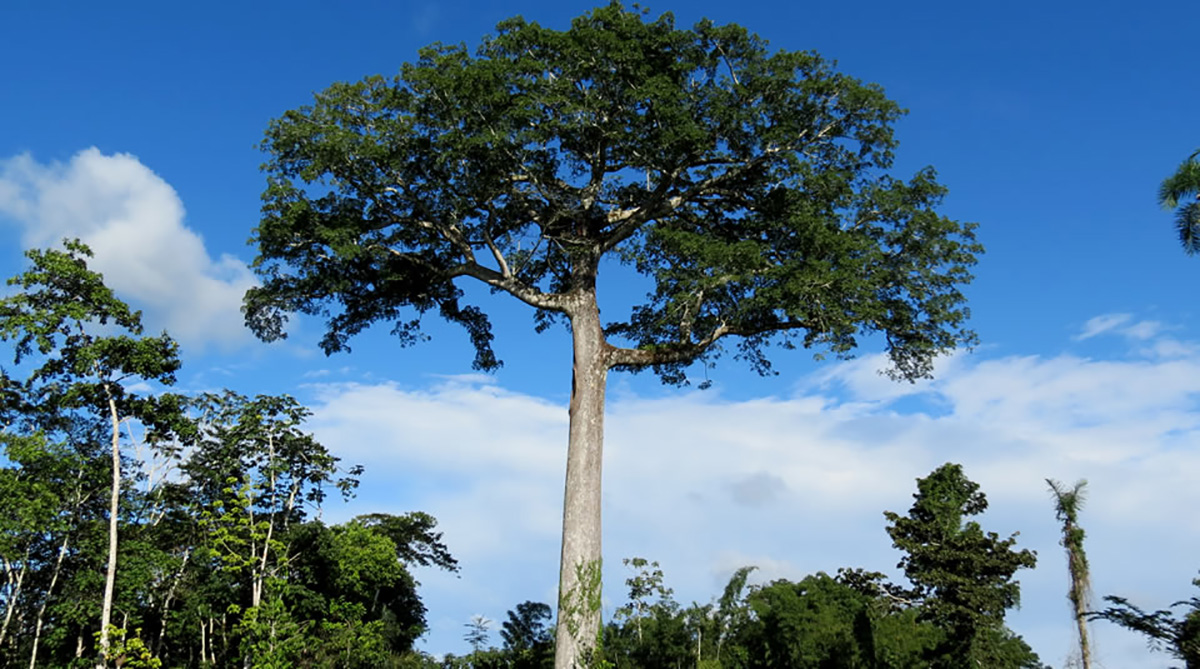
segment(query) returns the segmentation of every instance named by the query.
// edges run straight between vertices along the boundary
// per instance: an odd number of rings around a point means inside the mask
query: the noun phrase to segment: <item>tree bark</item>
[[[600,595],[601,563],[601,494],[604,410],[607,373],[609,366],[609,349],[601,328],[594,287],[577,292],[567,312],[570,319],[573,343],[573,375],[569,414],[569,437],[565,488],[555,669],[574,669],[583,666],[597,642],[601,627]]]
[[[108,402],[112,424],[112,442],[111,446],[112,466],[112,476],[110,506],[108,563],[107,562],[99,644],[100,656],[97,662],[97,669],[102,669],[107,666],[107,656],[109,649],[109,631],[117,564],[119,499],[121,478],[119,444],[119,417],[115,400],[108,385],[103,386],[108,394]]]
[[[1091,651],[1087,627],[1088,591],[1088,569],[1085,559],[1082,554],[1082,547],[1075,545],[1067,545],[1069,568],[1071,579],[1071,594],[1070,598],[1077,627],[1081,658],[1081,669],[1091,669]],[[1069,521],[1068,526],[1070,531],[1074,530],[1074,523]]]

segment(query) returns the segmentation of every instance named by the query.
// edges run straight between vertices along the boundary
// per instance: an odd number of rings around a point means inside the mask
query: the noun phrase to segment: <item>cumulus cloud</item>
[[[240,312],[241,296],[256,280],[243,261],[225,253],[213,259],[199,234],[185,225],[185,207],[171,186],[132,155],[120,153],[107,155],[92,147],[75,155],[67,163],[40,163],[27,153],[0,161],[0,216],[17,222],[25,249],[58,244],[63,238],[81,238],[96,253],[92,265],[120,297],[143,309],[150,330],[165,329],[187,346],[215,344],[226,347],[249,341]]]
[[[1097,594],[1125,594],[1141,605],[1158,609],[1187,596],[1200,548],[1200,516],[1176,511],[1200,507],[1200,489],[1191,480],[1200,468],[1200,357],[1092,359],[1063,355],[959,356],[942,366],[938,380],[901,394],[875,382],[862,361],[839,363],[799,382],[794,396],[731,402],[702,391],[645,399],[628,390],[609,404],[604,498],[607,611],[623,602],[621,557],[639,556],[659,561],[680,601],[708,601],[738,565],[758,564],[760,580],[854,567],[891,571],[899,557],[884,530],[883,510],[908,511],[917,479],[946,461],[960,462],[988,495],[992,506],[981,522],[1002,535],[1020,530],[1019,545],[1039,551],[1039,568],[1022,574],[1024,608],[1009,619],[1049,663],[1057,664],[1071,649],[1064,560],[1045,478],[1090,480],[1090,500],[1083,513]],[[528,597],[554,601],[567,418],[566,407],[498,387],[493,380],[475,376],[441,379],[426,387],[402,387],[393,383],[315,385],[318,435],[347,461],[367,465],[362,504],[428,510],[441,520],[449,544],[466,566],[462,579],[426,580],[434,624],[431,651],[459,650],[454,631],[484,604],[493,619]],[[1098,625],[1098,648],[1109,666],[1158,666],[1120,629]],[[894,400],[919,390],[940,406],[936,415],[911,408],[898,410]]]

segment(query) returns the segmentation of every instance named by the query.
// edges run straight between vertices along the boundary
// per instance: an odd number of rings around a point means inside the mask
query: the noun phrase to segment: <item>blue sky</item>
[[[1120,594],[1153,609],[1190,595],[1199,547],[1200,322],[1189,296],[1200,266],[1177,248],[1170,215],[1155,205],[1157,183],[1196,147],[1200,88],[1195,69],[1196,2],[688,3],[685,8],[653,3],[652,11],[674,10],[682,26],[702,17],[745,25],[782,49],[815,49],[854,76],[879,83],[911,113],[899,123],[898,175],[932,164],[950,190],[944,213],[978,223],[987,250],[969,292],[980,348],[944,361],[934,383],[895,386],[878,376],[874,349],[849,363],[813,363],[802,354],[778,357],[779,376],[761,379],[729,361],[708,373],[715,386],[707,392],[659,387],[651,376],[615,375],[611,381],[604,508],[609,610],[623,601],[621,556],[659,559],[681,601],[708,600],[738,565],[758,564],[764,577],[792,577],[848,565],[888,570],[898,558],[884,534],[883,509],[906,511],[915,480],[946,460],[961,462],[993,501],[984,526],[1003,533],[1021,530],[1021,544],[1039,550],[1040,567],[1022,576],[1025,606],[1010,619],[1047,662],[1060,667],[1070,648],[1065,569],[1044,477],[1090,479],[1092,499],[1085,512],[1097,595]],[[22,250],[78,235],[97,249],[96,265],[155,328],[167,327],[186,347],[182,388],[293,393],[316,410],[312,426],[337,455],[368,468],[358,500],[325,510],[332,521],[372,511],[426,510],[438,517],[464,567],[461,577],[421,574],[433,629],[424,646],[432,652],[463,652],[462,625],[475,613],[497,619],[523,599],[554,599],[570,346],[561,329],[536,336],[524,306],[488,296],[505,369],[487,378],[470,374],[470,346],[461,332],[430,322],[433,342],[400,350],[381,327],[353,342],[354,353],[325,358],[316,348],[319,324],[301,321],[287,343],[259,344],[241,327],[237,300],[254,279],[246,268],[263,183],[257,146],[268,121],[335,81],[394,71],[430,41],[473,43],[513,13],[559,28],[592,5],[573,2],[317,3],[39,3],[17,0],[0,7],[0,270],[7,276],[19,270]],[[1146,655],[1140,638],[1098,625],[1098,651],[1108,666],[1167,666],[1166,657]]]

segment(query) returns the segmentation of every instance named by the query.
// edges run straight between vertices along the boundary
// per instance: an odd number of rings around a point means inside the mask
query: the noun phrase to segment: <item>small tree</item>
[[[463,638],[472,646],[473,654],[479,654],[488,642],[490,635],[490,629],[495,622],[481,615],[474,615],[469,622],[463,625],[468,629]]]
[[[1091,656],[1087,626],[1087,613],[1090,608],[1091,589],[1089,568],[1083,545],[1085,532],[1078,524],[1078,512],[1084,504],[1086,480],[1077,481],[1071,489],[1067,489],[1055,480],[1046,479],[1054,497],[1057,517],[1062,524],[1062,536],[1061,543],[1067,552],[1068,570],[1071,583],[1068,595],[1076,623],[1080,653],[1080,659],[1083,669],[1091,669]]]
[[[546,623],[552,618],[552,610],[546,603],[527,601],[518,604],[516,608],[507,612],[507,619],[502,623],[501,634],[505,649],[517,652],[534,649],[550,641],[551,635]]]
[[[545,603],[526,601],[517,605],[515,610],[509,610],[500,632],[510,664],[515,669],[542,669],[553,662],[553,633],[548,624],[553,618],[553,612],[550,606]]]
[[[246,322],[262,339],[281,339],[289,312],[326,317],[325,352],[346,350],[348,339],[377,321],[389,322],[403,345],[421,340],[421,316],[431,310],[465,329],[475,349],[475,368],[498,369],[489,318],[479,307],[465,303],[461,282],[475,282],[532,306],[539,332],[557,320],[569,325],[574,351],[564,507],[556,667],[571,668],[595,642],[600,629],[600,507],[605,386],[609,370],[653,370],[667,383],[682,384],[692,363],[709,364],[728,349],[760,373],[770,373],[769,344],[849,356],[863,335],[879,334],[901,379],[927,376],[937,355],[973,340],[961,290],[980,251],[971,225],[950,220],[935,211],[946,191],[928,167],[906,181],[888,175],[896,145],[891,127],[903,111],[878,88],[840,73],[813,52],[770,51],[765,41],[738,26],[701,21],[693,29],[678,29],[670,13],[651,21],[615,2],[576,18],[565,32],[516,18],[505,22],[472,53],[464,46],[433,45],[394,76],[333,85],[308,106],[283,114],[266,132],[267,181],[262,219],[254,233],[262,286],[246,293]],[[598,300],[599,273],[620,261],[654,283],[644,303],[631,306],[623,320],[602,322]]]

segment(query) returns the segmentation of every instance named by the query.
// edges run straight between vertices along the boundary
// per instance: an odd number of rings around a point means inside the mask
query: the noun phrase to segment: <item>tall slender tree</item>
[[[184,425],[181,399],[175,396],[140,397],[127,389],[130,382],[172,384],[179,365],[177,344],[165,334],[155,337],[143,337],[140,315],[114,296],[99,274],[88,269],[86,260],[92,253],[82,242],[67,240],[62,250],[28,251],[31,268],[7,282],[20,291],[0,301],[0,341],[12,341],[17,366],[26,360],[32,368],[27,383],[43,412],[83,412],[108,423],[111,461],[111,474],[107,558],[101,614],[97,667],[106,666],[117,568],[119,507],[121,495],[121,423],[137,419],[152,428],[178,429]],[[116,334],[103,333],[102,326],[109,326]]]
[[[463,282],[475,282],[532,306],[539,331],[558,320],[570,327],[573,354],[555,666],[566,669],[585,658],[600,632],[601,482],[605,389],[609,370],[654,370],[666,383],[685,384],[690,364],[708,364],[728,349],[760,373],[770,373],[769,344],[849,356],[864,335],[879,335],[900,378],[925,377],[939,354],[972,341],[962,288],[980,251],[973,227],[936,213],[945,191],[929,167],[904,180],[889,176],[896,144],[891,127],[904,111],[879,88],[840,73],[814,52],[769,51],[766,41],[737,26],[702,22],[680,30],[669,13],[652,20],[615,2],[579,17],[563,32],[517,18],[503,22],[473,53],[464,46],[432,45],[396,76],[335,85],[270,124],[265,141],[267,182],[262,219],[253,234],[262,286],[247,292],[246,322],[264,340],[281,339],[289,312],[326,317],[326,353],[346,349],[349,338],[378,321],[389,322],[403,345],[421,340],[421,316],[431,310],[465,329],[475,349],[475,368],[499,368],[488,315],[464,301]],[[600,271],[621,262],[654,284],[644,303],[627,306],[625,320],[602,322],[598,294]]]
[[[1197,160],[1199,149],[1181,163],[1175,172],[1161,183],[1159,191],[1159,201],[1162,207],[1176,209],[1176,225],[1182,246],[1188,254],[1194,254],[1200,251],[1200,164]]]
[[[1085,501],[1086,480],[1078,480],[1070,490],[1054,479],[1046,479],[1054,498],[1057,517],[1062,524],[1062,544],[1066,550],[1070,583],[1068,596],[1076,623],[1082,669],[1091,669],[1091,653],[1087,625],[1087,615],[1090,609],[1091,588],[1089,567],[1083,545],[1086,532],[1078,525],[1078,514]]]

